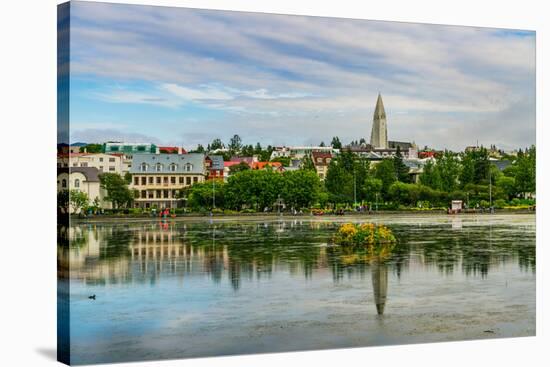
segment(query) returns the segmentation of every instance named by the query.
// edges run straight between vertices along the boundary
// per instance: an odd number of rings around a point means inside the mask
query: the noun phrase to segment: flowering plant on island
[[[339,227],[336,233],[333,237],[333,242],[338,245],[347,246],[362,246],[366,248],[371,255],[386,256],[390,254],[394,247],[396,242],[396,239],[391,230],[387,227],[383,225],[376,225],[372,223],[357,224],[351,223],[345,223]]]

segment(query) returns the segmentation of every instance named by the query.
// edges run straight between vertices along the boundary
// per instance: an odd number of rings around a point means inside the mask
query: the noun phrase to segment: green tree
[[[81,151],[85,150],[88,153],[99,153],[103,152],[103,144],[87,144],[87,145],[81,148]]]
[[[440,190],[443,184],[440,174],[440,170],[436,168],[436,165],[431,161],[429,161],[424,165],[423,172],[420,176],[420,183],[433,189]]]
[[[129,189],[127,184],[123,177],[116,173],[103,173],[99,176],[100,180],[100,184],[102,189],[106,190],[107,194],[105,199],[111,202],[114,208],[117,208],[129,206],[133,202],[134,196],[133,192]]]
[[[229,150],[234,154],[240,152],[240,151],[242,147],[242,141],[239,135],[235,134],[230,140],[228,146]]]
[[[517,194],[515,178],[502,175],[496,181],[496,186],[502,190],[505,194],[506,195],[508,200],[510,200],[514,198]]]
[[[336,203],[352,203],[354,191],[353,182],[353,174],[347,172],[339,162],[340,158],[333,158],[329,164],[327,174],[324,182],[326,190],[329,194],[329,201]]]
[[[375,166],[374,177],[382,181],[382,189],[381,191],[384,198],[388,198],[389,189],[392,184],[397,180],[396,173],[393,161],[391,158],[384,159]]]
[[[368,202],[373,203],[377,201],[382,190],[383,184],[382,180],[372,177],[368,177],[364,182],[363,189],[364,197]]]
[[[442,190],[447,192],[451,192],[457,189],[459,185],[459,180],[461,168],[460,166],[460,162],[456,156],[456,155],[449,151],[445,151],[443,155],[438,159],[435,169],[439,172],[439,176],[441,184],[440,186],[432,187],[435,189]]]
[[[311,156],[309,154],[303,157],[301,164],[301,169],[306,170],[308,170],[316,172],[316,170],[315,165]]]
[[[283,186],[282,196],[286,204],[296,208],[311,207],[317,200],[320,190],[321,184],[318,175],[314,172],[310,170],[299,170],[295,171],[289,171],[282,174]]]
[[[334,149],[340,149],[342,148],[342,144],[340,140],[337,136],[336,136],[332,138],[331,145]]]
[[[69,195],[71,204],[75,213],[78,213],[83,209],[88,206],[89,202],[89,198],[87,194],[84,192],[78,190],[72,189],[74,190],[70,190],[70,194]]]
[[[217,208],[224,207],[225,185],[224,181],[214,180],[198,183],[191,186],[187,194],[188,202],[188,206],[196,210],[203,208],[211,210],[215,206]]]
[[[213,151],[219,149],[223,149],[224,147],[224,145],[220,138],[216,138],[210,143],[208,151]]]
[[[396,177],[398,181],[407,183],[410,182],[409,168],[404,164],[403,159],[401,152],[400,146],[397,146],[396,154],[393,158],[393,163],[396,174]]]
[[[231,166],[229,168],[231,174],[235,174],[235,173],[247,170],[250,170],[250,166],[245,162],[240,162],[239,164]]]
[[[515,175],[516,189],[520,194],[521,192],[524,196],[528,193],[536,193],[536,150],[534,146],[533,146],[524,153],[519,154],[514,164],[515,168]]]

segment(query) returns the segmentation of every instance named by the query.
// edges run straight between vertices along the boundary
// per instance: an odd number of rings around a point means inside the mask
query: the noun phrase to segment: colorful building
[[[173,208],[181,206],[183,201],[180,195],[179,191],[196,183],[204,182],[207,175],[207,171],[205,165],[205,155],[197,153],[179,155],[171,154],[134,154],[132,166],[130,172],[132,176],[131,188],[137,191],[137,195],[134,202],[135,207],[148,208]]]

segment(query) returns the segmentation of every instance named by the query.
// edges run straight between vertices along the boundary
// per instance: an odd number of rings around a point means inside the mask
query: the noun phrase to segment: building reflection
[[[386,303],[387,298],[388,282],[388,270],[387,266],[384,262],[380,261],[376,261],[371,264],[372,282],[374,297],[377,313],[379,315],[383,315]]]
[[[137,225],[116,224],[112,225],[90,224],[59,228],[58,258],[60,275],[89,284],[100,285],[123,283],[146,283],[155,284],[164,277],[176,277],[183,282],[190,277],[208,277],[216,284],[226,284],[236,291],[249,282],[267,282],[277,273],[284,273],[292,277],[303,277],[308,281],[327,274],[337,284],[351,278],[368,279],[370,273],[377,314],[383,315],[388,296],[388,279],[393,276],[398,279],[413,268],[429,269],[435,266],[444,276],[460,268],[465,276],[486,276],[491,269],[516,260],[521,269],[535,271],[535,241],[530,245],[521,233],[512,238],[505,232],[505,240],[497,237],[499,232],[489,233],[481,229],[473,230],[466,226],[456,231],[436,227],[430,234],[424,226],[419,232],[407,227],[395,226],[395,232],[399,239],[399,245],[387,261],[374,261],[361,249],[348,250],[330,246],[330,237],[338,224],[303,220],[239,223],[215,223],[149,222]]]

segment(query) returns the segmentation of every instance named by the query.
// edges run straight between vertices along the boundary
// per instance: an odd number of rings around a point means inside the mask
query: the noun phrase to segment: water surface
[[[335,218],[240,218],[222,219],[78,223],[62,230],[71,240],[71,247],[59,246],[59,261],[63,264],[70,262],[70,311],[71,361],[75,364],[332,348],[524,336],[535,335],[535,215],[427,216],[381,216],[371,217]],[[378,222],[388,225],[398,238],[398,247],[387,261],[372,261],[360,250],[345,250],[331,245],[330,238],[341,221]]]

